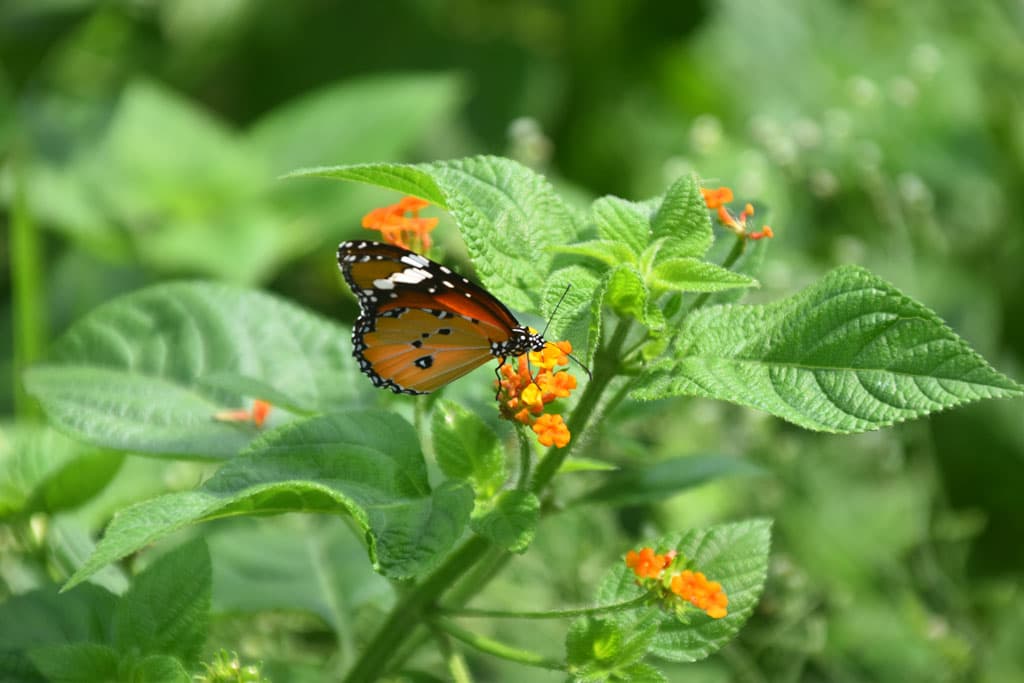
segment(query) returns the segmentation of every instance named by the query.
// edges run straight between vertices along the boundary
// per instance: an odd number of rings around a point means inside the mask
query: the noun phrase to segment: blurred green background
[[[838,263],[862,263],[935,310],[995,366],[1018,380],[1024,378],[1024,5],[1017,0],[960,3],[919,0],[727,0],[702,2],[410,0],[379,3],[248,0],[1,0],[0,10],[0,288],[0,415],[0,459],[16,451],[16,363],[28,362],[76,318],[111,296],[166,279],[200,276],[265,287],[347,323],[357,310],[335,271],[334,244],[358,234],[361,214],[394,198],[383,192],[326,181],[280,181],[277,175],[301,166],[389,160],[417,161],[489,153],[509,155],[543,172],[568,196],[582,203],[606,192],[637,199],[660,193],[676,176],[695,171],[711,186],[728,185],[776,230],[753,301],[770,301],[804,286]],[[609,418],[592,455],[627,465],[687,454],[723,454],[751,459],[764,473],[713,484],[673,499],[618,509],[574,509],[545,521],[535,548],[504,571],[479,604],[544,607],[586,601],[603,570],[636,539],[719,520],[765,513],[777,519],[772,571],[762,606],[736,642],[709,662],[670,670],[676,681],[1012,681],[1024,676],[1024,512],[1024,427],[1020,402],[985,403],[877,433],[845,438],[811,434],[748,411],[698,400],[630,407]],[[361,551],[337,520],[283,519],[225,525],[212,531],[218,622],[210,645],[235,648],[277,680],[315,680],[324,665],[343,667],[387,602],[387,588],[368,574]],[[87,539],[124,503],[196,483],[196,465],[130,457],[101,496],[46,519]],[[0,596],[17,593],[62,575],[54,557],[38,564],[4,551]],[[323,540],[320,553],[269,571],[252,547],[274,547],[286,558],[297,527]],[[483,622],[490,634],[543,649],[562,639],[564,623],[533,627]],[[524,680],[524,670],[473,657],[480,680]],[[18,219],[38,238],[38,273],[10,230]],[[328,603],[305,579],[326,567],[341,602]],[[463,252],[451,224],[436,232],[453,261]],[[31,341],[15,361],[14,337]]]

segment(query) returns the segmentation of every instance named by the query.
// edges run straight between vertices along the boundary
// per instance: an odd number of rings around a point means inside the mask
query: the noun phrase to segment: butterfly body
[[[359,301],[361,312],[352,330],[353,354],[363,371],[375,385],[398,393],[421,394],[431,392],[494,358],[501,360],[544,348],[546,342],[542,336],[521,325],[505,306],[482,288],[444,266],[406,249],[383,243],[367,241],[350,241],[340,244],[337,253],[339,266],[347,282]]]

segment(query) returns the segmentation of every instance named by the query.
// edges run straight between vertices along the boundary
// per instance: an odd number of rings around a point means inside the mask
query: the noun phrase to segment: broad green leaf
[[[249,147],[244,138],[185,97],[157,83],[137,81],[127,85],[107,130],[95,149],[82,150],[69,172],[76,184],[88,187],[90,203],[101,208],[106,223],[113,223],[131,238],[135,255],[152,266],[177,272],[201,273],[246,284],[266,277],[283,258],[290,258],[308,247],[310,235],[299,222],[282,229],[282,223],[291,216],[279,215],[266,198],[266,190],[274,176],[264,158]],[[187,141],[189,153],[182,154],[182,141]]]
[[[664,328],[665,320],[660,310],[649,297],[649,293],[641,275],[633,266],[623,265],[612,270],[606,277],[606,288],[604,294],[604,304],[619,316],[635,318],[654,332],[658,332]]]
[[[327,166],[299,169],[282,175],[284,179],[319,177],[353,181],[386,188],[424,199],[441,208],[448,209],[446,196],[426,165],[419,165],[388,163],[369,163],[340,166]]]
[[[729,601],[727,615],[720,619],[713,619],[695,609],[689,613],[687,621],[681,621],[673,613],[658,611],[658,631],[651,641],[650,653],[671,661],[691,662],[703,659],[719,649],[736,635],[759,601],[767,574],[771,523],[763,518],[734,523],[717,525],[705,529],[670,535],[644,545],[652,546],[661,551],[673,549],[690,560],[689,567],[706,575],[709,580],[721,582]],[[612,604],[636,598],[644,593],[637,585],[633,571],[620,562],[599,586],[597,604]],[[642,624],[650,611],[642,609],[617,614],[616,619],[626,631],[634,624]]]
[[[309,405],[303,405],[295,399],[265,381],[230,372],[220,372],[204,375],[198,379],[199,384],[210,389],[224,391],[234,395],[262,400],[270,403],[274,408],[283,408],[289,411],[300,414],[310,414],[314,412]]]
[[[80,320],[53,346],[50,363],[29,369],[25,375],[26,389],[39,400],[52,422],[86,441],[110,448],[160,454],[182,454],[198,457],[230,457],[246,445],[258,433],[253,426],[218,422],[212,416],[221,410],[243,407],[245,396],[209,386],[204,378],[233,374],[267,384],[308,410],[327,409],[343,404],[353,390],[354,365],[347,354],[348,332],[330,322],[267,294],[218,284],[195,282],[158,285],[109,301]]]
[[[461,97],[461,80],[453,74],[424,73],[375,75],[332,84],[284,104],[260,119],[249,131],[250,144],[269,161],[275,175],[297,167],[348,162],[367,162],[393,158],[427,133],[430,128],[452,114]]]
[[[64,594],[58,594],[55,587],[49,587],[10,597],[0,604],[0,680],[43,680],[29,658],[28,652],[37,648],[88,641],[102,643],[109,640],[109,629],[117,598],[107,590],[91,584],[86,584]]]
[[[595,201],[591,208],[599,236],[605,240],[613,240],[627,246],[634,255],[642,254],[651,237],[650,212],[649,207],[612,196],[605,196]]]
[[[618,674],[621,680],[625,683],[669,683],[668,678],[653,666],[644,662],[637,662],[619,670]]]
[[[648,466],[624,468],[609,474],[601,485],[578,498],[576,503],[598,503],[617,506],[645,504],[666,499],[674,495],[724,476],[744,476],[762,473],[762,469],[748,461],[719,455],[696,455],[668,459]]]
[[[758,286],[757,281],[747,276],[696,258],[688,257],[667,259],[657,264],[648,279],[649,284],[655,291],[715,292],[735,288],[742,288]]]
[[[327,177],[371,183],[424,198],[450,212],[459,228],[481,280],[488,290],[513,309],[539,310],[541,285],[546,281],[552,259],[548,248],[567,243],[578,231],[573,214],[542,176],[509,159],[481,156],[419,165],[373,164],[305,169],[291,173],[288,177]]]
[[[194,491],[165,495],[124,509],[115,516],[91,559],[68,581],[68,587],[77,584],[108,563],[125,556],[174,531],[206,520],[233,515],[295,512],[348,513],[366,536],[371,561],[380,573],[393,578],[411,577],[434,567],[462,534],[474,503],[470,487],[450,482],[431,492],[416,433],[407,422],[389,413],[366,410],[318,417],[286,425],[259,438],[245,453],[231,460]]]
[[[701,309],[684,320],[674,359],[651,368],[634,396],[646,400],[676,395],[696,395],[726,400],[762,410],[809,429],[846,433],[875,429],[982,398],[1021,396],[1022,387],[993,369],[931,311],[862,268],[846,267],[833,271],[815,285],[783,301],[762,306],[723,306]]]
[[[341,518],[331,516],[283,515],[272,518],[249,519],[239,518],[217,522],[206,536],[213,562],[213,612],[218,613],[256,613],[277,610],[303,610],[318,616],[338,634],[339,640],[356,639],[362,610],[375,611],[386,608],[394,595],[387,581],[373,571],[365,556],[365,546]]]
[[[666,238],[657,259],[673,257],[690,257],[701,258],[707,251],[713,242],[713,233],[705,202],[700,191],[699,181],[696,176],[688,175],[679,179],[667,190],[661,203],[651,222],[653,239]]]
[[[615,619],[593,618],[588,617],[575,620],[567,630],[566,645],[568,670],[575,681],[605,681],[614,676],[613,680],[623,680],[622,673],[637,664],[648,652],[658,631],[658,621],[655,609],[643,608],[641,617],[624,628],[624,622]]]
[[[242,285],[251,285],[268,280],[280,265],[308,252],[320,242],[312,223],[280,209],[270,203],[262,194],[250,199],[212,208],[206,213],[195,215],[174,215],[166,217],[160,228],[137,238],[134,249],[137,257],[150,267],[166,272],[196,274]]]
[[[120,658],[116,650],[106,645],[88,642],[77,642],[68,644],[45,646],[31,650],[28,655],[36,668],[52,683],[93,683],[119,680],[118,669]]]
[[[105,487],[121,466],[123,455],[108,452],[76,442],[48,427],[22,424],[0,431],[0,518],[14,514],[25,514],[40,511],[51,513],[77,506],[91,498]]]
[[[155,82],[135,81],[125,88],[106,134],[89,160],[94,192],[98,192],[105,207],[124,225],[134,230],[146,227],[148,233],[161,227],[159,218],[195,216],[218,210],[227,204],[252,194],[266,185],[271,175],[259,157],[246,148],[238,135],[185,97]],[[188,141],[189,154],[182,154],[182,141]]]
[[[180,661],[175,657],[168,655],[150,655],[134,663],[129,674],[132,683],[192,683],[193,679]]]
[[[573,354],[585,364],[589,364],[600,340],[601,330],[601,306],[607,281],[597,278],[591,271],[579,266],[571,266],[554,272],[547,280],[543,296],[543,311],[550,322],[546,338],[553,340],[569,340],[573,346]]]
[[[196,539],[167,552],[134,578],[130,588],[119,600],[114,616],[114,644],[120,652],[130,656],[169,655],[195,665],[207,635],[212,583],[209,551],[204,540]]]
[[[95,552],[96,544],[92,531],[77,516],[59,515],[50,519],[45,541],[48,552],[48,559],[59,576],[69,576]],[[129,587],[128,577],[122,568],[116,565],[108,565],[89,578],[90,582],[106,589],[117,595],[123,594]]]
[[[478,499],[490,499],[506,479],[506,469],[504,449],[494,431],[474,413],[452,402],[442,400],[435,406],[432,423],[433,446],[436,459],[443,472],[450,478],[468,480],[473,484]]]
[[[515,553],[524,553],[533,539],[540,516],[540,501],[532,492],[515,489],[502,491],[493,502],[474,512],[471,522],[473,530],[503,548]]]
[[[627,245],[613,240],[594,240],[579,243],[552,247],[552,252],[558,254],[569,254],[593,259],[608,266],[615,266],[621,264],[635,263],[637,258]]]
[[[613,270],[608,276],[604,299],[606,304],[612,311],[621,316],[634,318],[643,322],[646,316],[647,290],[642,277],[636,269],[628,266],[623,266]]]

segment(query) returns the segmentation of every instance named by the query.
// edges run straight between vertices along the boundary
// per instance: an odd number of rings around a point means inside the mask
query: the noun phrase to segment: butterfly
[[[363,371],[376,386],[389,389],[396,393],[425,394],[435,390],[494,358],[502,361],[532,351],[541,351],[547,343],[543,336],[521,325],[505,305],[481,287],[444,266],[403,248],[374,241],[345,241],[338,246],[337,259],[343,276],[357,298],[361,309],[352,331],[353,353]]]

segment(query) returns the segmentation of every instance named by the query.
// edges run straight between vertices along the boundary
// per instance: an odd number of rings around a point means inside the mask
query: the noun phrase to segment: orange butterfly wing
[[[377,385],[399,393],[428,393],[469,372],[492,358],[503,356],[513,335],[522,329],[515,318],[502,303],[478,286],[447,268],[413,252],[383,243],[361,241],[341,243],[338,250],[338,261],[347,282],[359,300],[361,313],[353,329],[353,352],[362,370]]]

